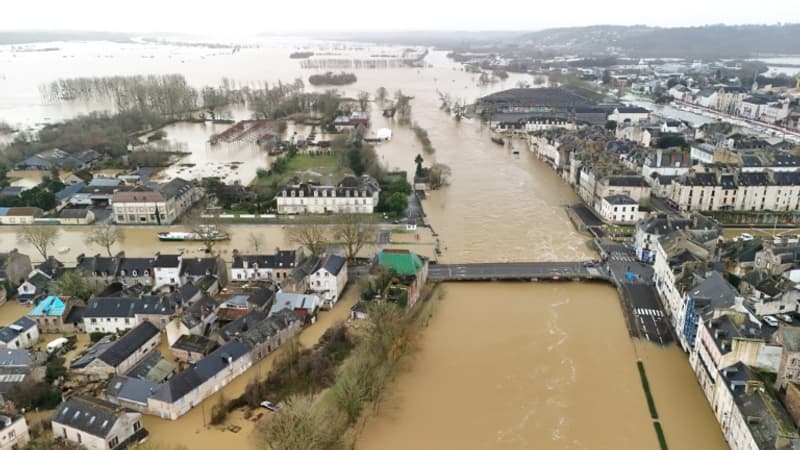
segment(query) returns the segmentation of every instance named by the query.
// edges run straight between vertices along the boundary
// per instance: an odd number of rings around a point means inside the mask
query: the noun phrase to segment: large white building
[[[171,224],[185,213],[202,195],[202,191],[194,187],[187,180],[176,178],[156,189],[140,187],[130,191],[115,192],[112,197],[113,215],[114,221],[119,224]]]
[[[737,174],[719,174],[707,172],[692,175],[674,180],[668,192],[668,198],[671,204],[681,211],[714,211],[725,210],[748,211],[781,211],[800,210],[800,172],[741,172]]]
[[[285,187],[276,197],[277,209],[279,214],[310,214],[349,213],[372,214],[379,201],[380,187],[376,179],[368,175],[364,175],[360,178],[346,176],[335,186],[315,185],[315,184],[295,182]]]
[[[0,450],[16,450],[25,447],[30,440],[29,428],[24,415],[20,414],[14,414],[4,411],[0,411]]]
[[[231,281],[280,281],[288,278],[296,267],[298,262],[303,259],[303,252],[301,248],[297,250],[276,250],[275,254],[251,255],[247,255],[235,253],[233,259],[231,266]]]
[[[601,216],[604,221],[614,224],[631,224],[638,220],[639,216],[639,203],[626,195],[616,194],[602,198],[599,210]]]
[[[123,297],[94,297],[85,308],[83,319],[86,332],[116,333],[120,331],[131,329],[145,321],[149,321],[159,329],[164,329],[175,311],[174,305],[170,304],[169,300],[156,297],[130,298]]]

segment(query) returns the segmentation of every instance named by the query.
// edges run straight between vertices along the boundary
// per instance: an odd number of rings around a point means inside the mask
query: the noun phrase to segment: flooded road
[[[358,449],[521,448],[554,449],[655,449],[658,445],[636,368],[637,353],[644,361],[670,449],[725,448],[716,423],[688,365],[688,359],[675,347],[661,349],[630,341],[615,290],[599,283],[446,284],[446,295],[423,338],[418,355],[393,385],[388,399],[362,433]],[[431,194],[423,205],[443,247],[442,262],[578,260],[597,256],[568,220],[562,205],[576,201],[576,195],[554,172],[519,145],[520,156],[490,142],[488,129],[470,120],[456,122],[439,108],[439,91],[465,104],[486,93],[515,86],[518,81],[531,80],[528,75],[513,75],[506,81],[479,87],[474,78],[446,59],[444,52],[433,51],[426,57],[426,69],[356,70],[359,82],[342,90],[351,97],[363,90],[372,93],[380,86],[414,96],[412,119],[428,130],[436,155],[423,155],[427,164],[436,161],[450,165],[453,171],[450,186]],[[120,64],[116,72],[106,66],[115,62],[98,59],[99,73],[183,72],[191,82],[216,82],[224,75],[239,80],[282,79],[286,81],[315,72],[299,68],[299,62],[286,59],[288,48],[245,50],[234,56],[164,53],[136,64]],[[166,446],[183,445],[191,449],[251,448],[253,423],[235,413],[231,422],[243,427],[238,434],[202,426],[216,399],[210,399],[175,423],[149,417],[144,420],[155,444]],[[372,130],[384,127],[393,129],[393,141],[377,145],[377,153],[387,166],[413,172],[415,155],[423,152],[411,130],[381,116],[379,105],[372,105]],[[126,229],[125,248],[131,257],[186,248],[199,256],[197,243],[159,243],[154,234],[169,227],[139,227]],[[248,237],[252,232],[261,235],[266,251],[288,245],[282,226],[235,226],[232,240],[217,247],[225,257],[234,249],[249,249]],[[84,229],[67,226],[57,247],[67,248],[59,257],[72,262],[78,253],[98,253],[83,244]],[[192,152],[207,151],[202,143],[212,131],[180,126],[167,131],[175,141],[184,141]],[[351,288],[347,301],[302,334],[303,343],[312,344],[332,321],[345,317],[355,294]],[[273,360],[271,356],[223,390],[228,399],[240,394],[249,378],[265,376]],[[24,247],[17,241],[12,227],[1,227],[0,248]],[[0,116],[9,115],[20,102],[0,100]],[[245,162],[261,164],[264,155],[252,154]],[[74,76],[77,70],[69,70],[56,76]],[[430,246],[408,246],[422,253]],[[41,113],[41,108],[22,112]]]

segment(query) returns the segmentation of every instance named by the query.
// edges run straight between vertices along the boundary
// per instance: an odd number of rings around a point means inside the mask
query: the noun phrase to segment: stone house
[[[20,253],[16,248],[6,253],[0,253],[0,280],[4,279],[9,281],[10,286],[12,290],[16,289],[32,271],[31,259],[28,255]]]
[[[11,413],[6,411],[0,410],[0,450],[16,450],[25,447],[30,440],[29,430],[27,422],[24,415]]]
[[[149,321],[159,329],[164,329],[175,312],[175,306],[166,299],[151,296],[140,298],[112,297],[96,297],[90,301],[83,313],[84,326],[87,333],[97,332],[108,333],[113,333],[134,328],[145,321]]]
[[[67,313],[67,305],[62,299],[57,296],[51,295],[40,301],[37,306],[26,315],[36,323],[39,330],[44,333],[59,333],[63,329],[64,323],[64,319]]]
[[[422,291],[427,281],[428,271],[428,260],[407,250],[395,249],[384,249],[377,256],[377,265],[390,270],[396,277],[391,283],[384,294],[385,300],[403,302],[409,307],[413,307],[419,299]]]
[[[336,255],[328,255],[323,257],[318,266],[309,276],[308,283],[309,289],[321,296],[323,308],[330,309],[337,303],[348,281],[348,266],[346,258]]]

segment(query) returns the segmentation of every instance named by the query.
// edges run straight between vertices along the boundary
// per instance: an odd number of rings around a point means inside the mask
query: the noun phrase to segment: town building
[[[0,224],[5,225],[29,225],[34,224],[36,219],[41,217],[45,214],[40,208],[34,207],[0,207]]]
[[[701,215],[694,214],[687,217],[663,213],[652,214],[637,223],[636,232],[633,238],[633,246],[637,259],[643,262],[654,263],[656,258],[656,240],[661,236],[682,230],[700,233],[709,233],[708,237],[700,238],[705,242],[721,235],[722,228],[715,222]]]
[[[181,282],[181,277],[182,255],[169,255],[157,253],[153,262],[153,269],[155,280],[155,287],[157,288],[163,286],[178,286]]]
[[[29,385],[44,379],[46,371],[44,364],[46,361],[46,356],[42,353],[35,353],[28,350],[7,348],[0,350],[0,402],[4,402],[7,394],[16,386]]]
[[[231,281],[278,281],[289,278],[296,265],[304,256],[302,248],[295,250],[282,250],[276,249],[275,254],[257,255],[246,255],[235,252],[231,266]]]
[[[195,187],[189,182],[181,178],[175,178],[169,182],[153,189],[145,187],[138,187],[130,191],[121,191],[114,193],[112,198],[113,214],[114,221],[119,224],[155,224],[164,225],[173,223],[185,213],[202,195],[202,191]]]
[[[218,345],[215,341],[200,335],[193,335],[183,335],[170,347],[172,354],[176,360],[188,363],[193,363],[203,359],[216,349]]]
[[[160,344],[161,336],[160,330],[150,322],[144,321],[116,340],[101,348],[93,347],[87,351],[87,356],[91,359],[80,365],[72,364],[71,369],[80,374],[92,379],[103,379],[126,373]]]
[[[39,302],[36,307],[27,314],[29,318],[36,322],[39,330],[44,333],[58,333],[63,329],[64,323],[64,319],[67,313],[67,305],[62,299],[57,296],[51,295]]]
[[[155,297],[132,298],[118,297],[95,297],[89,303],[83,313],[84,326],[87,333],[99,332],[104,333],[116,333],[120,331],[132,329],[145,321],[149,321],[159,329],[164,329],[175,312],[175,306],[166,299]]]
[[[95,219],[95,214],[89,207],[78,207],[76,208],[65,208],[60,211],[58,215],[59,223],[63,225],[86,225],[94,223]]]
[[[312,324],[316,321],[317,315],[322,305],[322,300],[317,294],[302,294],[285,292],[281,291],[276,294],[275,302],[270,310],[269,317],[286,309],[293,311],[300,319],[304,324]]]
[[[54,439],[61,439],[75,443],[89,450],[112,450],[124,448],[145,436],[145,431],[142,425],[140,413],[122,408],[108,402],[88,396],[72,397],[61,403],[52,416],[52,430]]]
[[[38,343],[40,334],[38,326],[36,322],[27,317],[23,316],[10,325],[0,329],[0,348],[29,349]]]
[[[767,389],[762,379],[749,367],[739,362],[722,370],[721,380],[717,385],[712,408],[721,426],[724,437],[732,450],[777,449],[783,448],[790,449],[800,447],[800,441],[794,425],[785,409]]]
[[[348,267],[346,258],[336,255],[327,255],[321,260],[317,269],[309,275],[308,287],[322,297],[322,307],[329,309],[338,302],[348,280]]]
[[[608,223],[615,224],[631,224],[636,222],[639,218],[639,203],[626,195],[618,194],[603,197],[601,201],[599,211],[601,218]]]
[[[336,186],[305,183],[300,183],[298,179],[292,182],[276,195],[277,210],[279,214],[314,214],[345,213],[372,214],[379,201],[380,186],[374,178],[368,175],[362,175],[362,177],[346,176]]]
[[[29,428],[24,415],[20,414],[15,414],[4,410],[0,410],[0,450],[18,450],[26,447],[30,439]]]
[[[397,302],[410,308],[414,306],[420,297],[428,277],[428,260],[408,250],[394,249],[384,249],[377,256],[377,265],[389,270],[395,277],[387,288],[384,294],[385,300]]]

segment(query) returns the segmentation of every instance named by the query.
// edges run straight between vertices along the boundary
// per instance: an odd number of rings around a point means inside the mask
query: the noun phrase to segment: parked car
[[[762,318],[763,322],[770,326],[775,327],[779,326],[778,325],[778,320],[773,316],[763,316]]]
[[[777,317],[781,320],[787,323],[792,323],[793,319],[793,317],[789,314],[787,314],[783,313],[785,314],[778,314]]]
[[[261,401],[260,406],[270,411],[275,412],[279,411],[280,409],[278,406],[269,401]]]

